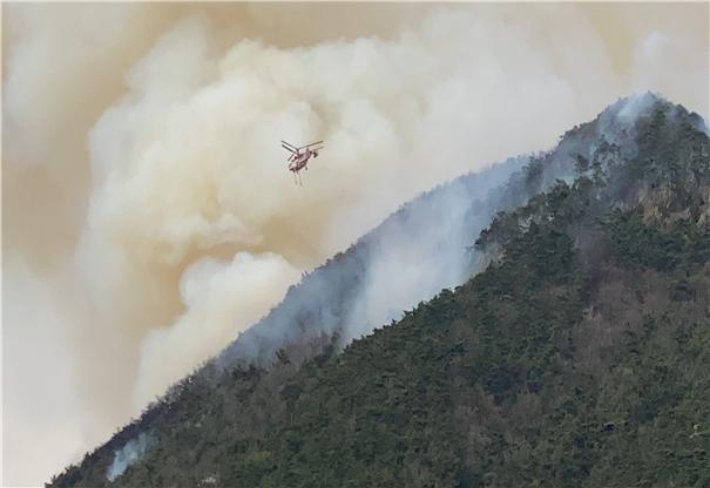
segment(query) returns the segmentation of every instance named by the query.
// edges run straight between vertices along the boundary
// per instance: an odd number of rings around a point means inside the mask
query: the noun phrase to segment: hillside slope
[[[468,274],[487,262],[485,270],[452,291],[446,290],[392,324],[339,350],[343,328],[320,328],[321,316],[311,308],[289,343],[267,342],[263,330],[246,335],[252,346],[268,343],[277,360],[270,365],[268,347],[261,362],[248,363],[239,352],[244,336],[199,374],[194,374],[104,446],[54,480],[52,486],[568,486],[705,486],[710,483],[710,354],[710,152],[707,131],[698,117],[653,96],[620,101],[591,122],[568,132],[554,152],[536,157],[501,190],[486,210],[505,208],[483,232],[468,236],[479,259],[469,262]]]

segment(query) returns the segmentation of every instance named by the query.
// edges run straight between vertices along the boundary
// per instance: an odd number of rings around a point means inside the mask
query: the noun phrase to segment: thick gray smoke
[[[393,209],[433,186],[506,157],[552,146],[557,136],[581,120],[590,119],[612,99],[638,89],[654,89],[707,115],[707,5],[671,6],[480,5],[256,4],[18,4],[4,5],[3,32],[3,231],[5,404],[3,434],[6,441],[4,483],[35,483],[101,440],[174,382],[265,315],[301,277],[381,222]],[[377,255],[373,237],[365,287],[348,296],[369,305],[338,316],[355,337],[443,286],[454,283],[460,252],[458,237],[440,243],[434,232],[448,233],[446,214],[456,222],[474,219],[477,211],[455,207],[461,197],[455,186],[419,232],[421,246]],[[299,144],[324,138],[327,146],[306,176],[303,188],[296,187],[286,169],[279,139]],[[406,243],[408,234],[393,224],[392,241]],[[476,188],[483,202],[494,182],[481,181]],[[434,253],[443,266],[430,264]]]

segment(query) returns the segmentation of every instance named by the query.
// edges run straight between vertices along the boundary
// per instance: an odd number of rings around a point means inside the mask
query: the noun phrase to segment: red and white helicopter
[[[289,171],[293,172],[297,184],[301,184],[300,171],[304,169],[308,171],[308,163],[310,159],[318,156],[318,152],[323,148],[323,141],[320,141],[306,145],[307,146],[297,147],[285,141],[281,141],[282,147],[291,153],[288,159],[289,165],[288,167]]]

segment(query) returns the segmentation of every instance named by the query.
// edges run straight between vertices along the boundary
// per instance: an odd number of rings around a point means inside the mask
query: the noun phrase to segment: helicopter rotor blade
[[[292,149],[292,150],[296,150],[299,149],[295,146],[287,142],[282,140],[281,142],[283,146],[286,146]]]
[[[297,149],[302,149],[311,147],[319,144],[323,144],[323,141],[320,141],[316,142],[303,146]]]

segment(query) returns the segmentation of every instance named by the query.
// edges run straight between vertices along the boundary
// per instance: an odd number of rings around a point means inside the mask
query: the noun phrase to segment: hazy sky
[[[3,228],[3,484],[38,485],[107,438],[175,380],[184,375],[268,311],[301,276],[378,223],[404,201],[442,181],[520,153],[551,148],[563,131],[591,118],[620,96],[649,89],[708,117],[708,4],[320,4],[7,4],[3,4]],[[304,187],[295,186],[278,141],[282,138],[298,144],[324,139],[327,147],[305,176]]]

